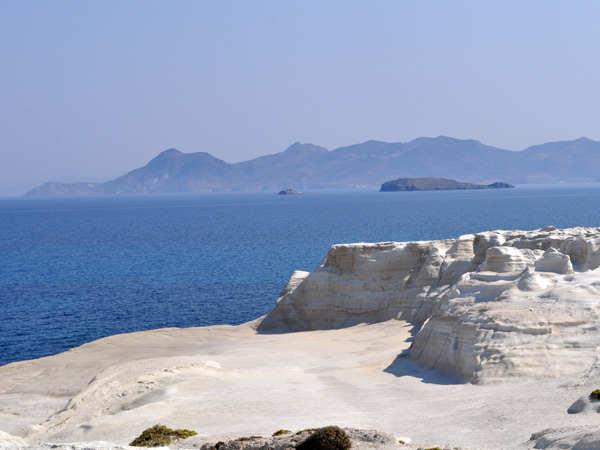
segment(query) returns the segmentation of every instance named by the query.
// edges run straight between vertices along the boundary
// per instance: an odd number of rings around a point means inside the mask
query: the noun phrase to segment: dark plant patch
[[[343,430],[336,426],[327,426],[316,430],[312,435],[296,447],[299,450],[346,450],[350,449],[352,445],[349,437]]]
[[[182,429],[172,430],[163,425],[154,425],[156,426],[144,430],[141,435],[129,444],[131,446],[154,447],[168,446],[173,440],[180,439],[185,439],[198,433],[192,430]]]

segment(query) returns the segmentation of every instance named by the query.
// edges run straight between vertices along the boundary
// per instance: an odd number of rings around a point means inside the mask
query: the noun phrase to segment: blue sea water
[[[457,237],[462,234],[497,229],[534,229],[549,225],[560,227],[600,226],[600,184],[579,185],[520,186],[516,189],[384,193],[368,190],[308,191],[302,196],[277,196],[272,193],[216,193],[175,195],[50,198],[0,198],[0,364],[54,354],[111,334],[167,327],[185,327],[218,324],[238,324],[258,317],[270,311],[293,269],[312,270],[322,262],[328,248],[334,243],[423,240]]]

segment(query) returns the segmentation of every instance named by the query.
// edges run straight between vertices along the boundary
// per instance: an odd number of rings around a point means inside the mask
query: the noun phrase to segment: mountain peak
[[[308,144],[304,144],[298,141],[296,141],[285,150],[286,151],[291,151],[301,149],[307,147],[314,147],[314,145],[309,143]]]
[[[299,142],[295,142],[295,143],[288,147],[283,153],[288,154],[293,154],[316,153],[325,153],[329,151],[322,147],[309,143],[304,144]]]
[[[174,148],[170,148],[160,153],[155,157],[148,163],[149,165],[156,164],[162,164],[173,159],[179,159],[185,154],[180,151]]]
[[[472,139],[463,139],[455,138],[443,135],[441,135],[435,138],[434,139],[434,140],[443,142],[454,143],[471,143],[480,144],[482,143],[478,140]]]
[[[174,148],[170,148],[166,150],[165,150],[159,154],[182,154],[182,152]]]

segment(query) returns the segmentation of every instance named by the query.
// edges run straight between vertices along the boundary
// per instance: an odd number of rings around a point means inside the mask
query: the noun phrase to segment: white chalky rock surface
[[[492,231],[438,241],[422,242],[334,245],[321,266],[312,272],[294,272],[271,314],[245,325],[155,330],[108,337],[54,356],[0,366],[0,449],[17,449],[26,444],[36,449],[88,449],[123,448],[145,429],[156,424],[196,430],[199,436],[177,445],[181,448],[249,436],[267,436],[281,428],[293,430],[331,425],[377,430],[412,441],[406,448],[524,449],[537,448],[600,448],[599,413],[588,393],[600,387],[600,228],[577,228],[558,230],[551,227],[533,231]]]
[[[455,240],[422,242],[336,245],[331,248],[324,263],[293,289],[284,292],[276,307],[259,326],[259,330],[308,330],[336,328],[391,319],[403,319],[422,325],[409,352],[410,357],[425,368],[441,370],[463,381],[482,383],[523,376],[534,378],[558,377],[590,367],[596,362],[598,337],[600,298],[600,229],[575,228],[564,230],[549,227],[534,231],[496,231],[463,236]]]

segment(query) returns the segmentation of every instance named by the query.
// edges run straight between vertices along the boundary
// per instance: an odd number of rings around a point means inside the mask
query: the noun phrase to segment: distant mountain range
[[[25,195],[134,194],[217,191],[301,189],[379,187],[384,181],[400,178],[436,177],[460,179],[467,182],[486,184],[499,181],[516,184],[600,181],[600,142],[582,138],[572,141],[553,142],[530,147],[522,151],[510,151],[488,146],[474,140],[461,140],[443,136],[435,138],[419,138],[406,143],[391,143],[372,141],[340,148],[331,151],[315,145],[296,143],[280,153],[259,157],[245,162],[230,164],[204,152],[186,154],[174,149],[165,150],[146,165],[111,181],[103,183],[71,183],[49,182],[31,190]]]

